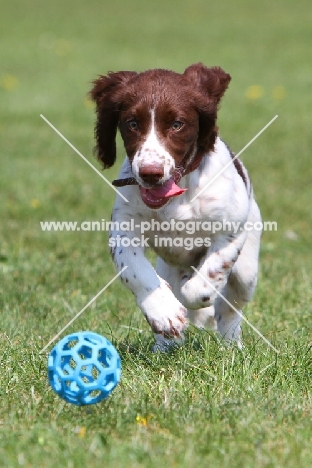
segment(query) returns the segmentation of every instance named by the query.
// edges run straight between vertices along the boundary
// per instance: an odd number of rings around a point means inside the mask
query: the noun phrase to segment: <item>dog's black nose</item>
[[[163,166],[152,164],[148,164],[150,165],[145,165],[140,167],[139,171],[139,175],[141,178],[146,184],[153,185],[157,184],[164,175],[164,170]]]

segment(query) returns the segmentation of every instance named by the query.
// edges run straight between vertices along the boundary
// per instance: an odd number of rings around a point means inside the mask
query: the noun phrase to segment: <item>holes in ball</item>
[[[88,336],[84,338],[84,341],[88,342],[94,345],[96,345],[100,343],[102,338],[93,334],[92,336]]]
[[[72,338],[74,339],[72,339],[63,346],[63,350],[65,350],[65,351],[69,350],[73,348],[77,345],[79,341],[78,338],[74,337]]]
[[[97,367],[93,365],[92,368],[92,369],[91,373],[94,380],[97,380],[100,374],[100,372],[97,368]]]
[[[117,382],[116,377],[113,372],[112,374],[107,375],[106,378],[105,386],[105,390],[109,392],[115,387],[118,381]]]
[[[95,382],[99,377],[101,373],[101,372],[94,364],[90,364],[85,366],[81,366],[81,369],[79,373],[81,378],[85,385],[86,384],[91,384]]]
[[[112,359],[112,355],[109,351],[108,349],[103,348],[98,351],[97,358],[98,362],[100,363],[103,368],[105,368],[109,367]]]
[[[81,390],[79,386],[75,381],[67,380],[66,379],[65,384],[66,389],[65,391],[67,395],[69,395],[76,396],[79,391],[80,393],[80,389]]]
[[[92,399],[96,398],[101,395],[102,392],[99,390],[93,390],[89,393],[89,397],[93,398]]]
[[[77,351],[78,354],[81,359],[88,359],[92,357],[92,348],[85,345],[82,345]]]
[[[65,376],[73,374],[77,366],[77,364],[73,357],[69,355],[65,356],[62,356],[61,361],[61,370],[63,375]]]
[[[69,360],[69,364],[72,369],[76,369],[77,365],[76,361],[71,357],[70,362]]]

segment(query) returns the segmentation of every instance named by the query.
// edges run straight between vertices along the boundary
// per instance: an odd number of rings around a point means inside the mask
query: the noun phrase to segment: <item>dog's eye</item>
[[[135,131],[138,130],[139,126],[138,128],[138,123],[135,119],[131,119],[127,121],[128,128]]]
[[[174,121],[171,126],[171,129],[175,131],[177,131],[181,129],[183,125],[183,123],[179,121]]]

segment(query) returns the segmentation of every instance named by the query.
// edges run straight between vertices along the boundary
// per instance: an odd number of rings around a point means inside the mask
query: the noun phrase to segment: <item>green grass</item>
[[[193,0],[147,2],[138,0],[28,2],[11,1],[2,9],[0,21],[0,122],[0,192],[0,465],[6,467],[174,467],[306,467],[312,465],[311,356],[311,238],[312,219],[311,110],[312,106],[311,33],[312,8],[308,0],[217,2]],[[93,78],[110,70],[163,67],[181,71],[195,61],[222,66],[233,78],[218,117],[223,139],[237,152],[277,113],[279,118],[241,157],[250,173],[264,220],[277,220],[279,230],[263,234],[259,284],[255,297],[245,310],[248,319],[281,351],[278,357],[244,324],[245,352],[221,348],[214,335],[189,328],[185,347],[167,355],[151,354],[152,335],[132,296],[116,281],[67,331],[91,329],[110,338],[122,356],[123,373],[121,382],[107,401],[86,409],[64,404],[47,385],[46,356],[38,355],[41,348],[116,274],[107,249],[107,234],[94,232],[48,233],[40,231],[39,221],[52,220],[75,221],[109,219],[114,197],[110,188],[38,116],[44,114],[84,155],[97,165],[92,155],[94,111],[85,98]],[[104,174],[112,181],[118,170],[116,166]],[[118,139],[119,167],[125,151]],[[250,86],[257,86],[257,99],[250,98]],[[296,240],[289,239],[289,230],[296,234]]]

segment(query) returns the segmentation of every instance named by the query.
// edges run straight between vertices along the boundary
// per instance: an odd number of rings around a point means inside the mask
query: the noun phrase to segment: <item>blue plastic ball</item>
[[[99,334],[87,331],[70,334],[65,337],[54,347],[49,356],[48,361],[48,374],[49,382],[55,392],[62,398],[68,402],[77,405],[87,405],[97,403],[104,399],[109,395],[119,382],[121,375],[121,361],[118,353],[116,349],[109,340]]]

